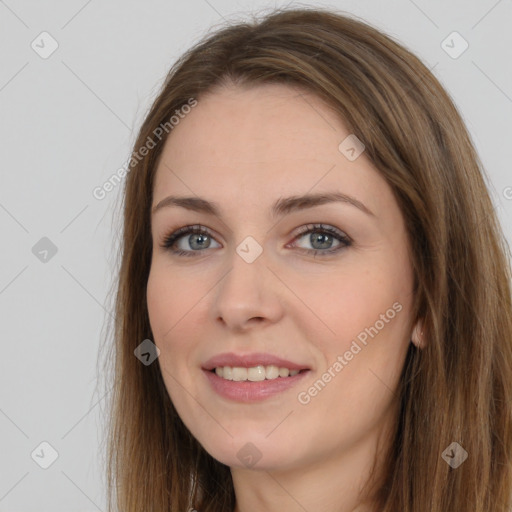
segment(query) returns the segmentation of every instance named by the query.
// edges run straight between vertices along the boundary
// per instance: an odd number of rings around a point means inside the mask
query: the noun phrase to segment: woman
[[[114,389],[109,437],[109,510],[136,511],[210,511],[309,510],[346,512],[509,511],[511,492],[512,318],[509,253],[490,200],[482,167],[461,117],[439,82],[417,58],[391,38],[360,21],[325,10],[300,9],[275,12],[259,22],[235,25],[216,31],[186,53],[173,68],[140,129],[125,184],[123,248],[116,304]]]

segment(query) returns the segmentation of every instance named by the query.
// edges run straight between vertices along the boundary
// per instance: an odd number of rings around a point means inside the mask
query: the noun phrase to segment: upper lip
[[[254,353],[248,354],[222,353],[211,358],[204,363],[202,367],[205,370],[212,370],[218,367],[222,367],[226,366],[233,367],[244,367],[246,368],[260,366],[258,365],[267,366],[274,365],[274,366],[287,368],[291,370],[299,370],[310,369],[307,365],[293,362],[268,353]]]

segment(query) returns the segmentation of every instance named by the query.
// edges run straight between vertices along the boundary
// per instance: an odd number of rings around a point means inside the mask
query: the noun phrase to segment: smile
[[[259,402],[273,397],[286,396],[285,392],[297,385],[307,375],[312,371],[307,369],[303,370],[295,370],[291,371],[283,367],[270,367],[270,379],[266,378],[267,366],[245,368],[239,367],[218,367],[213,370],[203,370],[203,374],[206,375],[207,385],[219,396],[230,401],[245,403],[250,403]],[[257,373],[256,380],[249,380],[250,373]],[[225,369],[228,375],[231,370],[231,380],[224,376]],[[223,376],[216,374],[222,370]],[[265,373],[265,378],[262,379],[263,373],[262,368]],[[272,377],[277,371],[279,376]],[[232,378],[236,376],[239,380]],[[294,399],[290,397],[290,402]]]
[[[273,365],[265,366],[259,365],[252,367],[238,367],[224,366],[216,367],[214,371],[217,376],[230,381],[246,381],[257,382],[267,380],[273,380],[279,378],[286,378],[290,376],[292,377],[298,374],[299,370],[291,370],[287,368]]]

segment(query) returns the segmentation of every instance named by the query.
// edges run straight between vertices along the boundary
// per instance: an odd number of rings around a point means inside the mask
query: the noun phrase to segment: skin
[[[155,177],[153,207],[170,194],[202,197],[221,205],[222,218],[174,206],[162,208],[152,217],[153,255],[147,286],[147,302],[155,344],[161,350],[158,360],[166,386],[180,417],[198,441],[214,458],[231,467],[237,500],[235,512],[260,511],[370,511],[375,509],[359,503],[359,493],[376,455],[386,446],[389,430],[398,413],[393,399],[410,341],[413,277],[410,253],[403,217],[390,188],[364,154],[350,162],[337,147],[350,134],[334,111],[315,96],[284,85],[273,84],[254,87],[227,86],[201,97],[198,104],[173,130],[164,148]],[[207,359],[222,352],[268,352],[312,368],[298,386],[258,403],[244,404],[220,397],[211,388],[200,367]],[[307,405],[298,402],[298,392],[307,391],[367,327],[372,326],[396,302],[403,308],[365,345]],[[374,213],[374,217],[346,203],[330,203],[290,213],[276,220],[270,217],[270,206],[280,197],[337,190],[355,197]],[[299,234],[296,229],[313,222],[335,227],[352,240],[352,245],[330,255],[311,255],[306,252],[318,247],[310,237],[323,233]],[[194,245],[197,235],[183,235],[178,248],[195,253],[193,257],[177,256],[161,246],[165,237],[182,226],[199,224],[211,232],[202,251]],[[254,238],[264,251],[253,263],[247,263],[235,250],[248,235]],[[250,441],[262,456],[255,466],[248,467],[236,455]],[[328,249],[341,244],[334,237],[331,244]]]

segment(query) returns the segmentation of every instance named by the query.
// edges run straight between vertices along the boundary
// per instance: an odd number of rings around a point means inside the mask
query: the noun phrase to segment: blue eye
[[[212,238],[208,231],[200,226],[186,226],[179,229],[167,236],[164,240],[162,247],[179,256],[195,256],[194,252],[199,252],[207,248],[209,248],[210,244],[207,240],[208,238]],[[188,234],[187,242],[190,244],[198,245],[198,250],[189,251],[180,249],[175,249],[174,247],[181,238],[185,238]],[[199,235],[193,237],[190,235]]]
[[[295,239],[299,239],[309,235],[309,244],[318,246],[311,249],[301,249],[316,256],[317,255],[327,255],[338,252],[343,249],[350,246],[352,242],[350,238],[342,232],[331,226],[326,226],[322,224],[315,224],[313,225],[308,225],[301,228],[301,232]],[[333,240],[338,241],[338,245],[331,247]],[[330,247],[325,247],[327,245]]]
[[[161,246],[177,256],[195,256],[206,249],[210,248],[212,237],[208,230],[199,225],[183,227],[166,236]],[[318,246],[312,249],[299,248],[300,250],[313,255],[328,255],[338,252],[352,244],[351,239],[342,232],[331,226],[327,226],[319,224],[304,226],[294,240],[302,238],[309,234],[309,243],[313,246]],[[185,250],[175,247],[183,237],[193,250]],[[339,242],[336,246],[331,247],[334,240]]]

